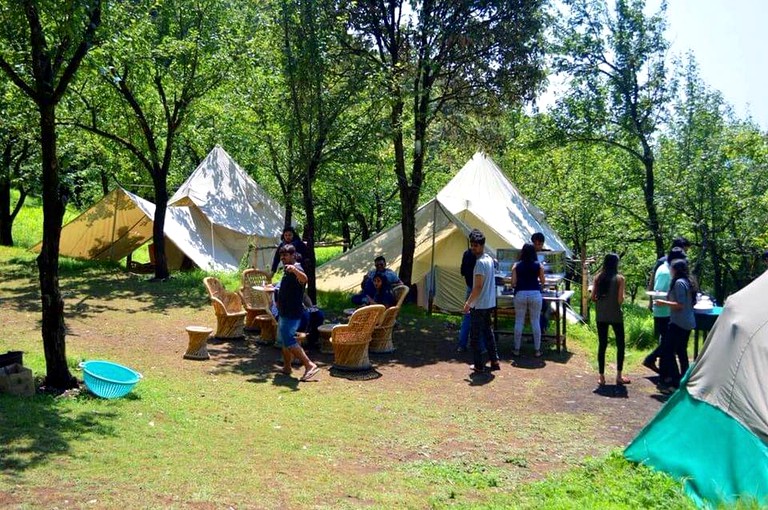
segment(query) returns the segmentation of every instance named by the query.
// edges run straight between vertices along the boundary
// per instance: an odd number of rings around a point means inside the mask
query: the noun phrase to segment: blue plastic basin
[[[86,387],[93,393],[100,397],[108,399],[118,398],[128,394],[143,376],[134,370],[119,364],[107,361],[99,360],[93,360],[79,363],[83,370]]]

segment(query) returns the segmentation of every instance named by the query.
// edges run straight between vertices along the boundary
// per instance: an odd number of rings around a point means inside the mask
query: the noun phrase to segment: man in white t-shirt
[[[480,338],[484,338],[485,344],[490,360],[489,370],[500,370],[498,354],[492,324],[492,314],[496,304],[496,296],[495,275],[493,259],[484,252],[485,236],[481,231],[474,229],[469,234],[470,249],[477,258],[474,269],[472,290],[464,306],[464,313],[470,313],[470,344],[473,350],[474,362],[472,369],[476,372],[483,372],[487,370],[484,363]]]

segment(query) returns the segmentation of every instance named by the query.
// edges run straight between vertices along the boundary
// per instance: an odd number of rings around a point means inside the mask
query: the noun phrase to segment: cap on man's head
[[[287,244],[281,247],[280,248],[279,253],[281,254],[285,253],[294,254],[296,253],[296,249],[294,245],[290,244]]]
[[[678,247],[682,248],[686,250],[691,247],[691,243],[687,238],[680,236],[682,237],[677,237],[673,239],[672,243],[672,247]]]

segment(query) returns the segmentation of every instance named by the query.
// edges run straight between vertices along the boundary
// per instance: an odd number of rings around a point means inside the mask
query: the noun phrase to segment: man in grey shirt
[[[472,290],[464,306],[464,313],[470,313],[470,344],[473,350],[474,358],[474,364],[471,368],[476,372],[482,372],[486,371],[482,353],[481,337],[485,339],[485,344],[490,360],[490,370],[500,370],[498,354],[492,324],[492,313],[496,305],[496,293],[494,267],[492,258],[483,251],[486,239],[481,231],[474,229],[469,234],[470,249],[477,258],[474,269]]]

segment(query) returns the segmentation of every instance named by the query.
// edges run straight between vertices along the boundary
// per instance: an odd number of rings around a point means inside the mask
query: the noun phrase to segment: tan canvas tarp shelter
[[[533,204],[509,181],[495,162],[486,154],[478,151],[437,195],[438,200],[452,213],[472,228],[478,228],[485,233],[488,244],[494,248],[521,248],[523,244],[530,241],[530,236],[537,231],[545,235],[545,248],[564,253],[570,258],[571,252],[557,234],[546,222],[544,213]]]
[[[155,209],[154,204],[118,187],[89,209],[62,228],[60,254],[68,257],[106,261],[119,261],[152,239],[153,220]],[[223,271],[236,271],[241,260],[224,248],[228,240],[218,238],[212,239],[209,223],[200,213],[187,207],[168,208],[165,223],[166,248],[169,269],[174,270],[180,268],[185,255],[201,268]],[[215,244],[221,247],[216,254],[212,248]],[[32,248],[38,252],[41,244]]]
[[[217,145],[169,200],[169,209],[181,206],[185,206],[198,211],[207,219],[214,243],[211,248],[215,253],[217,249],[215,240],[220,239],[224,241],[224,248],[239,260],[247,252],[249,239],[255,249],[250,263],[255,267],[264,268],[270,265],[284,225],[284,208],[267,194],[230,156],[223,148]]]
[[[765,380],[765,371],[768,366],[768,317],[765,312],[765,297],[768,292],[768,271],[753,282],[728,298],[722,311],[709,334],[699,358],[692,365],[679,388],[625,450],[624,457],[664,472],[679,480],[700,508],[768,508],[768,391]]]
[[[413,280],[419,287],[418,303],[426,307],[429,292],[434,292],[434,304],[443,310],[460,311],[465,300],[466,285],[459,272],[462,253],[467,247],[467,233],[473,228],[480,228],[487,237],[486,250],[494,256],[497,248],[520,248],[534,232],[543,232],[546,238],[545,248],[571,254],[560,238],[545,222],[543,213],[533,206],[506,178],[491,158],[482,153],[477,153],[438,194],[436,198],[418,210],[416,217],[416,252],[414,257]],[[357,292],[364,274],[372,269],[374,256],[383,255],[392,269],[398,272],[402,248],[402,228],[398,225],[379,234],[352,250],[318,268],[317,285],[320,290]]]
[[[221,147],[216,146],[169,201],[164,228],[169,269],[179,269],[185,255],[202,269],[217,271],[237,271],[241,260],[252,246],[257,247],[253,261],[261,268],[269,264],[281,232],[284,215],[282,207],[265,193],[232,159]],[[155,205],[123,189],[118,187],[85,212],[63,227],[60,253],[65,256],[88,259],[118,261],[152,239],[152,233]]]
[[[467,237],[470,229],[453,215],[434,198],[416,211],[416,247],[414,255],[413,282],[419,282],[418,303],[426,307],[428,297],[426,292],[431,271],[434,266],[440,292],[436,293],[435,304],[444,309],[451,309],[462,306],[466,286],[458,271],[452,271],[456,254],[460,263],[461,255],[467,246]],[[379,255],[385,256],[389,268],[397,272],[400,268],[402,245],[402,228],[400,224],[380,233],[348,252],[317,268],[317,289],[328,291],[337,290],[352,292],[359,292],[362,276],[372,269],[374,258]],[[455,296],[460,296],[457,302]]]

